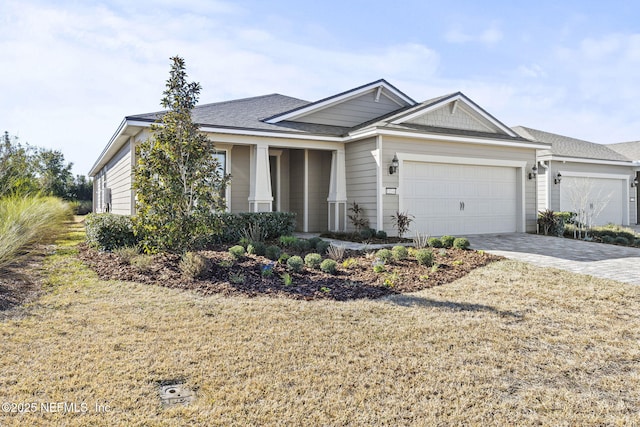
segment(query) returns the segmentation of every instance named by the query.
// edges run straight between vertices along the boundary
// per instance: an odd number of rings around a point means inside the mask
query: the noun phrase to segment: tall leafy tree
[[[17,136],[10,136],[6,130],[0,140],[0,197],[11,194],[19,194],[34,193],[38,192],[38,184],[36,180],[34,165],[32,159],[32,148],[28,146],[22,146],[19,142]]]
[[[73,163],[66,163],[62,152],[57,150],[44,149],[40,149],[36,157],[36,164],[41,190],[44,194],[67,199],[71,198],[70,191],[73,184],[73,176],[71,171]]]
[[[172,65],[161,103],[162,107],[166,109],[158,123],[151,125],[151,136],[137,147],[138,164],[134,174],[134,188],[137,194],[136,213],[134,224],[136,233],[141,239],[145,250],[149,252],[162,251],[181,252],[201,246],[205,238],[220,231],[215,228],[214,213],[225,208],[225,201],[221,196],[229,178],[220,172],[218,162],[213,154],[215,150],[214,143],[203,134],[192,120],[191,113],[198,101],[201,88],[199,83],[186,81],[185,60],[176,56],[171,58]]]

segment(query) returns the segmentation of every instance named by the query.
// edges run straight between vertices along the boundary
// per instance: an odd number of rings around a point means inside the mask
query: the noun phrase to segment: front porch
[[[297,213],[297,232],[346,231],[346,211],[347,207],[344,148],[333,150],[271,146],[265,142],[252,145],[227,147],[228,159],[230,167],[225,168],[232,176],[230,188],[227,194],[229,208],[233,212],[249,211],[254,212],[288,211]]]

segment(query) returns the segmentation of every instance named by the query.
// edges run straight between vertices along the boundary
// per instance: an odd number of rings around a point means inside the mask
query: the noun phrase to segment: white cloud
[[[499,28],[497,23],[493,23],[487,28],[478,32],[472,32],[469,30],[464,30],[458,26],[449,29],[445,34],[445,40],[451,43],[459,44],[474,43],[479,43],[487,45],[493,45],[499,42],[503,39],[503,33]]]

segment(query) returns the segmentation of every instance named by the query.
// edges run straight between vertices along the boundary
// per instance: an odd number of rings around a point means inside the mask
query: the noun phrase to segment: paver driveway
[[[480,235],[468,236],[473,249],[482,250],[509,258],[524,261],[541,267],[552,267],[578,273],[635,284],[640,284],[640,249],[554,237],[520,233],[510,233],[508,234]]]

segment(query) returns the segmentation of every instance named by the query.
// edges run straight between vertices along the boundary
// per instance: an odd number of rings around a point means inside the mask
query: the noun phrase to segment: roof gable
[[[416,125],[432,127],[506,135],[513,137],[518,136],[514,131],[495,118],[460,92],[453,94],[427,101],[412,109],[389,119],[390,123],[396,125]]]
[[[352,127],[417,103],[415,101],[387,82],[382,79],[377,81],[289,111],[264,119],[266,123],[274,124],[283,121],[289,121],[347,127]]]

